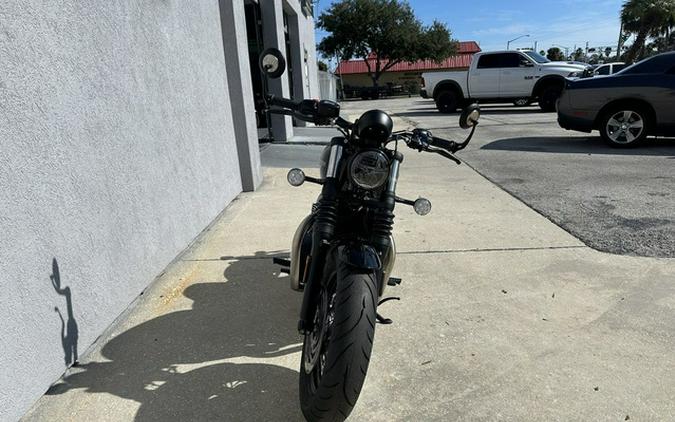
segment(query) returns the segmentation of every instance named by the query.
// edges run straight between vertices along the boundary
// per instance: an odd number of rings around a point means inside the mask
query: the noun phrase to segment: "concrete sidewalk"
[[[408,151],[401,172],[398,194],[405,197],[425,196],[433,202],[432,214],[419,218],[409,207],[398,206],[395,233],[399,253],[394,275],[403,278],[403,284],[386,292],[403,300],[383,305],[380,313],[395,320],[392,326],[378,326],[373,357],[364,389],[351,421],[466,420],[549,421],[590,420],[671,420],[675,418],[675,267],[672,260],[617,256],[595,252],[464,165],[459,167],[439,157]],[[301,296],[289,289],[289,280],[271,263],[272,256],[287,255],[293,232],[320,190],[314,184],[292,189],[285,181],[285,168],[267,167],[263,187],[256,193],[242,194],[183,256],[160,277],[88,356],[42,398],[24,419],[32,421],[208,421],[301,421],[297,390],[301,340],[295,329]],[[266,150],[264,156],[303,149],[302,157],[318,157],[321,147],[273,145]]]

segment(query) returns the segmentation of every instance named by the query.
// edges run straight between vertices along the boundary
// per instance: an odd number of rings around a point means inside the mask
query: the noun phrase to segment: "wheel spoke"
[[[629,122],[631,117],[633,113],[632,111],[624,111],[623,114],[623,121],[624,123],[628,123]]]
[[[624,132],[625,136],[627,142],[633,142],[636,138],[636,136],[629,130],[628,130]]]
[[[634,129],[642,129],[643,127],[643,121],[640,119],[638,119],[630,124],[629,127],[629,128]]]
[[[617,128],[621,126],[621,123],[618,121],[617,121],[614,117],[610,119],[607,126]]]

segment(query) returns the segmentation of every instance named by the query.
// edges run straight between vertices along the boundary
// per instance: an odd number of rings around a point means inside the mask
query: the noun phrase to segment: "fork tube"
[[[312,237],[312,245],[310,265],[305,286],[298,325],[298,329],[302,334],[312,329],[316,300],[321,287],[321,279],[326,256],[327,247],[334,236],[337,213],[338,174],[343,151],[344,138],[333,138],[330,152],[325,181],[322,188],[321,198],[317,205]]]
[[[395,194],[398,177],[400,164],[398,157],[396,157],[392,162],[390,169],[388,184],[387,193]]]

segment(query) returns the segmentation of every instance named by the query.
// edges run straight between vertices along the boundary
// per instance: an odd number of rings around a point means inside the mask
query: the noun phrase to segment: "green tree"
[[[585,60],[585,54],[583,49],[581,48],[577,48],[573,54],[573,60],[576,61],[583,61],[584,58]]]
[[[425,60],[440,62],[457,52],[457,42],[451,38],[451,33],[445,25],[435,20],[431,26],[424,26],[416,17],[407,1],[395,0],[341,0],[332,4],[317,20],[317,26],[329,33],[318,45],[318,50],[328,57],[338,56],[342,61],[361,57],[365,62],[374,87],[378,87],[378,82],[382,75],[398,63]]]
[[[542,56],[546,56],[546,52],[543,50],[542,50],[538,53]]]
[[[328,71],[328,66],[325,62],[321,61],[318,61],[317,64],[318,70],[323,71]]]
[[[547,54],[546,55],[549,60],[554,61],[563,61],[565,58],[563,52],[557,47],[552,47],[547,50]]]
[[[675,25],[675,0],[629,0],[624,3],[621,13],[621,19],[624,31],[635,36],[635,40],[626,55],[626,61],[631,63],[645,55],[645,47],[647,40],[651,37],[656,38],[669,33]]]
[[[655,39],[648,47],[651,50],[657,53],[660,53],[670,51],[675,51],[675,31],[661,37]]]
[[[612,53],[612,48],[610,47],[606,47],[604,50],[605,57],[609,59]]]
[[[592,54],[588,61],[589,64],[598,64],[602,56],[600,55],[602,54],[593,53],[595,54]]]

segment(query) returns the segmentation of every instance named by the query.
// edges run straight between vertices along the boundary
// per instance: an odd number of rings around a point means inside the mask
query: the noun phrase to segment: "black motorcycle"
[[[395,203],[412,206],[417,214],[426,216],[432,209],[428,199],[407,200],[396,196],[396,186],[403,155],[398,148],[401,141],[414,150],[435,153],[461,164],[453,154],[467,146],[474,133],[480,113],[476,105],[468,106],[460,117],[460,126],[472,132],[462,144],[432,136],[431,132],[423,129],[393,132],[393,121],[387,113],[379,110],[367,111],[353,124],[340,117],[340,106],[333,101],[293,100],[266,95],[266,113],[290,116],[319,125],[334,125],[345,135],[333,138],[322,154],[319,178],[306,176],[301,169],[290,169],[287,179],[293,187],[308,182],[322,185],[322,191],[310,214],[302,221],[294,236],[290,260],[275,259],[290,275],[292,289],[304,292],[298,327],[304,339],[300,372],[300,399],[302,412],[308,421],[341,421],[347,418],[356,403],[365,379],[372,349],[376,322],[388,325],[392,321],[377,314],[378,305],[392,298],[382,299],[385,287],[399,285],[400,279],[390,278],[396,254],[392,231]],[[278,50],[268,49],[260,56],[260,67],[268,78],[279,78],[285,70],[285,60]]]

